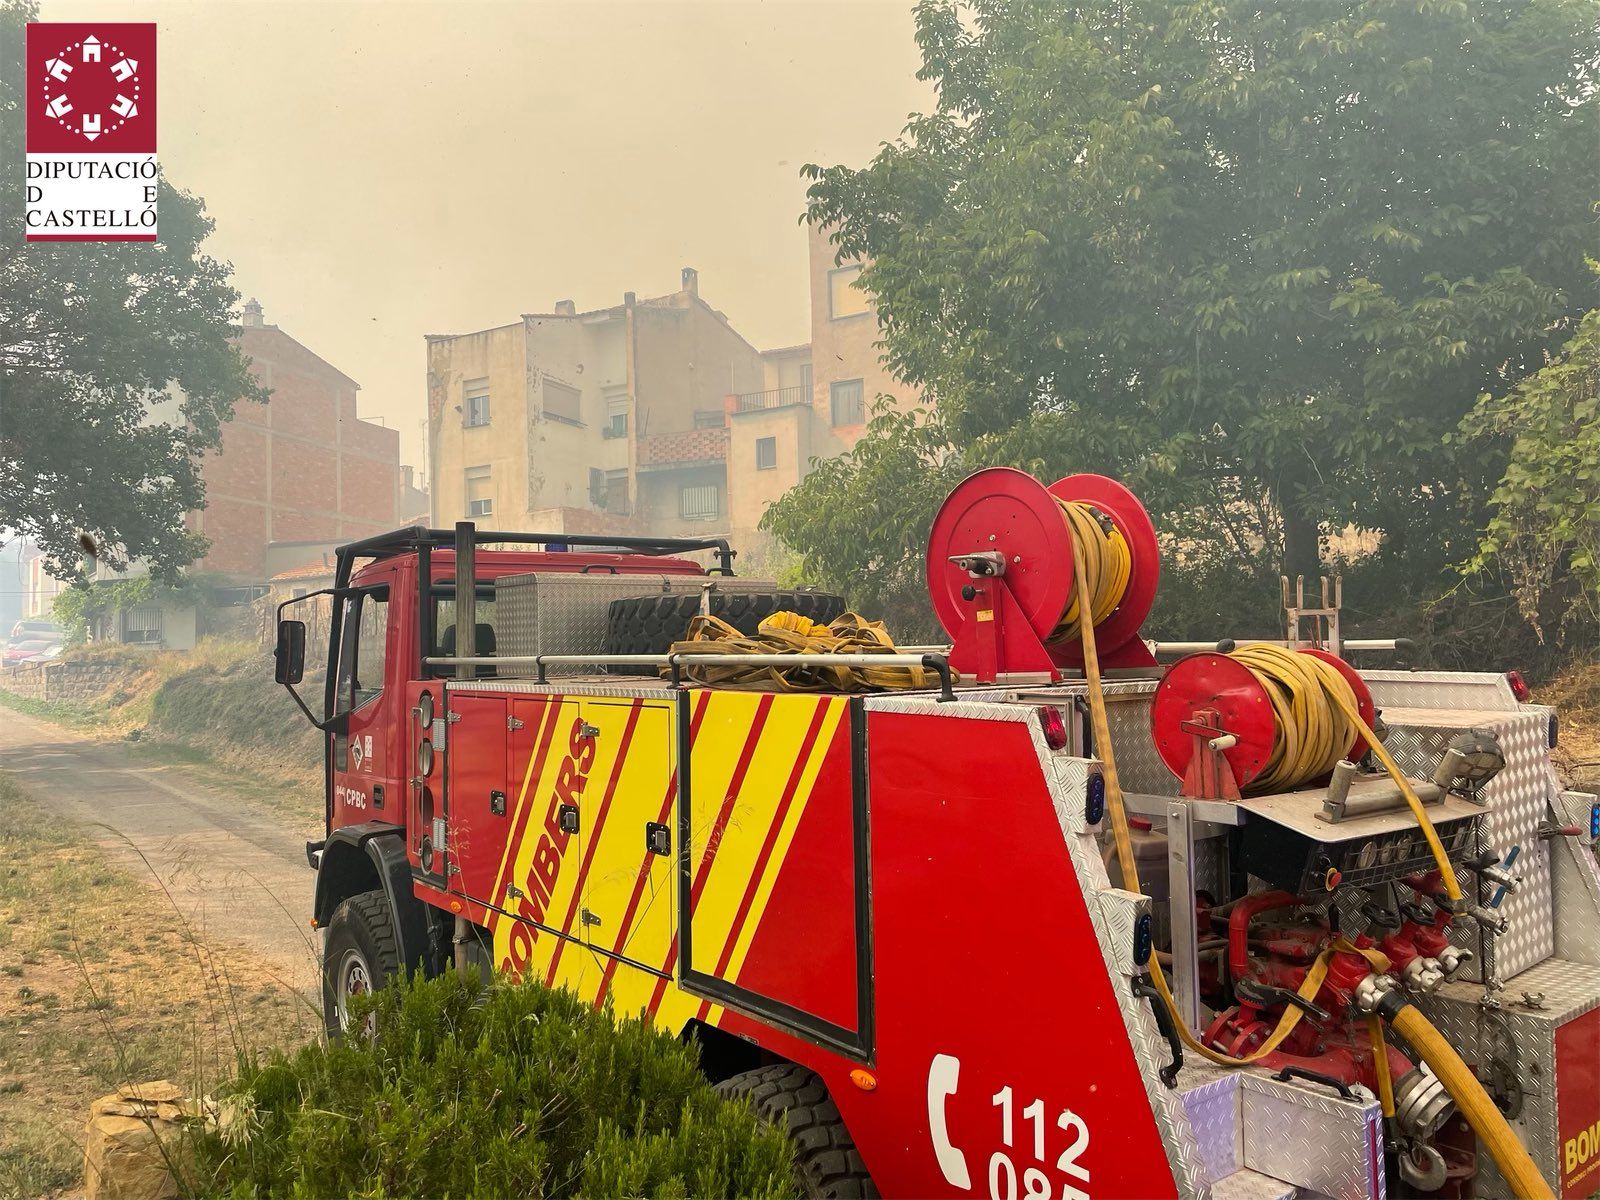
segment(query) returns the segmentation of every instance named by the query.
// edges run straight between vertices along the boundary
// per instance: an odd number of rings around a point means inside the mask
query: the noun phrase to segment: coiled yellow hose
[[[1346,679],[1333,665],[1315,656],[1268,644],[1245,644],[1228,655],[1246,667],[1269,696],[1276,719],[1276,738],[1273,752],[1261,774],[1249,784],[1252,791],[1264,792],[1286,791],[1330,772],[1355,741],[1355,731],[1344,712],[1357,709],[1355,695]],[[1348,699],[1348,705],[1341,707],[1337,700]]]
[[[1391,1023],[1418,1051],[1435,1072],[1520,1198],[1553,1198],[1553,1193],[1510,1127],[1483,1088],[1437,1030],[1412,1006],[1406,1003],[1390,1016]],[[1088,699],[1096,747],[1102,763],[1108,810],[1125,890],[1139,891],[1138,874],[1116,765],[1094,639],[1093,616],[1080,610],[1077,615],[1083,650]],[[1298,1023],[1303,1010],[1288,1004],[1271,1036],[1252,1054],[1236,1059],[1201,1043],[1179,1011],[1157,956],[1152,955],[1148,963],[1151,978],[1184,1044],[1203,1057],[1222,1066],[1248,1066],[1278,1047]],[[1462,895],[1448,859],[1422,806],[1400,769],[1359,715],[1352,698],[1329,692],[1347,720],[1367,739],[1375,754],[1402,791],[1426,837],[1451,900]],[[1388,961],[1378,950],[1360,950],[1341,938],[1317,956],[1298,993],[1311,1000],[1320,988],[1333,952],[1347,950],[1362,954],[1377,974],[1387,971]],[[1078,580],[1089,579],[1083,539],[1074,537],[1075,572]]]
[[[1087,564],[1087,572],[1075,566],[1073,590],[1068,604],[1048,639],[1052,642],[1068,640],[1074,635],[1079,613],[1080,597],[1086,593],[1090,596],[1090,613],[1095,624],[1103,623],[1121,603],[1131,576],[1131,554],[1127,543],[1120,531],[1108,521],[1103,524],[1097,510],[1087,503],[1057,499],[1071,533],[1076,555],[1081,547],[1082,558]]]

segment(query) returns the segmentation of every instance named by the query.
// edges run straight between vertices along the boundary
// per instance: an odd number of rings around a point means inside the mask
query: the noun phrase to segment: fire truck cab
[[[789,1125],[811,1194],[1024,1197],[1510,1195],[1488,1143],[1414,1048],[1367,1039],[1368,1018],[1388,987],[1427,1014],[1487,1086],[1550,1187],[1573,1197],[1600,1190],[1600,818],[1593,798],[1561,790],[1549,762],[1554,714],[1514,695],[1504,675],[1350,669],[1383,715],[1385,745],[1424,790],[1444,852],[1469,880],[1474,918],[1428,896],[1433,862],[1407,810],[1366,773],[1280,796],[1225,795],[1173,765],[1170,733],[1203,756],[1233,753],[1227,689],[1163,701],[1159,643],[1129,644],[1135,664],[1095,688],[1064,658],[1015,670],[1023,623],[1050,630],[1029,607],[1020,523],[968,512],[957,535],[973,544],[930,548],[930,572],[957,570],[948,604],[975,604],[945,647],[880,658],[931,671],[940,686],[911,691],[727,689],[704,685],[672,646],[697,611],[748,623],[784,608],[837,616],[838,599],[735,578],[726,543],[413,528],[341,547],[335,586],[281,609],[276,674],[326,736],[325,837],[308,844],[330,1032],[343,1028],[348,997],[410,971],[500,970],[560,987],[698,1041],[708,1075]],[[1177,1024],[1216,1052],[1246,1058],[1292,1008],[1297,1031],[1247,1066],[1214,1062],[1186,1047]],[[1108,775],[1142,869],[1125,881],[1109,849]],[[313,609],[326,614],[322,678],[305,663]],[[1463,736],[1501,755],[1470,779]],[[1113,773],[1090,716],[1092,690],[1117,752]],[[1349,938],[1392,967],[1381,973],[1338,951]],[[1173,980],[1170,1007],[1151,985],[1156,966]]]

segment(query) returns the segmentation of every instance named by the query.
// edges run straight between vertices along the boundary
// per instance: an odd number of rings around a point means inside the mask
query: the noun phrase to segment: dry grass
[[[319,1034],[320,1014],[266,965],[243,950],[209,942],[154,886],[111,866],[77,830],[40,810],[12,780],[0,773],[0,1198],[57,1195],[73,1190],[81,1178],[81,1138],[89,1101],[123,1083],[164,1077],[204,1091],[231,1072],[240,1053],[302,1045]]]
[[[86,661],[117,668],[119,673],[100,695],[72,701],[39,701],[0,691],[0,704],[108,739],[136,739],[140,755],[166,764],[199,763],[222,768],[231,774],[230,786],[282,795],[306,791],[315,800],[322,788],[322,740],[281,687],[273,681],[270,657],[257,644],[205,638],[192,651],[167,651],[109,643],[88,645],[69,651],[63,661]],[[320,701],[320,689],[312,685],[304,690]]]
[[[1555,761],[1565,783],[1576,790],[1600,793],[1600,661],[1569,667],[1548,684],[1537,689],[1534,698],[1537,702],[1556,706],[1560,722],[1560,742],[1554,754]]]

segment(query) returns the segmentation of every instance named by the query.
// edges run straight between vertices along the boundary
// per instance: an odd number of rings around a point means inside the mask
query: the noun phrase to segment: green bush
[[[699,1072],[694,1049],[636,1020],[616,1020],[564,991],[500,982],[490,986],[453,974],[382,992],[355,1011],[372,1013],[374,1036],[308,1046],[291,1057],[244,1063],[222,1106],[231,1118],[198,1139],[198,1192],[203,1195],[320,1197],[445,1196],[780,1196],[796,1194],[789,1143],[783,1133],[762,1123],[747,1105],[718,1096]]]

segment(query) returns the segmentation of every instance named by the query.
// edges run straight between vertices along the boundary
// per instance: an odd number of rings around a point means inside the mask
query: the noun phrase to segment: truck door
[[[582,953],[566,947],[556,968],[562,981],[584,995],[613,996],[620,1012],[634,1012],[647,1004],[658,978],[671,969],[668,961],[677,933],[675,800],[676,782],[673,737],[675,698],[663,700],[584,698],[579,713],[595,747],[578,801],[585,845],[578,859],[581,894],[573,933],[584,943]]]
[[[508,749],[513,741],[507,696],[450,690],[449,695],[447,778],[443,799],[444,832],[444,864],[435,864],[435,871],[446,874],[450,890],[480,901],[491,897],[506,843],[512,805],[508,795]]]
[[[388,666],[396,660],[398,630],[389,621],[389,584],[383,583],[363,588],[344,598],[333,713],[348,715],[344,729],[331,734],[333,761],[332,825],[336,827],[377,819],[398,822],[401,818],[390,807],[401,803],[395,748],[388,743],[401,727],[396,715],[403,701],[402,689],[386,687]]]

